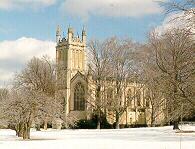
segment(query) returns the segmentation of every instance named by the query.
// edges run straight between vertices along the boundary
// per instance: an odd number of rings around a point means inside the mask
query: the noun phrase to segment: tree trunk
[[[16,128],[15,132],[16,130],[16,136],[19,137],[19,132]]]
[[[101,112],[102,111],[98,110],[97,119],[97,129],[100,129],[101,127]]]
[[[179,130],[179,125],[178,121],[174,121],[173,126],[173,130]]]
[[[28,139],[30,139],[30,130],[31,126],[32,125],[28,124],[27,133]]]
[[[97,108],[98,112],[97,117],[97,129],[100,129],[101,125],[101,121],[100,123],[101,119],[101,108],[99,104],[100,104],[100,92],[101,88],[100,81],[99,79],[98,84],[96,97],[97,101]]]
[[[37,124],[35,125],[36,131],[40,131],[40,124]]]
[[[115,129],[120,129],[119,122],[119,114],[117,110],[116,113],[116,124]]]
[[[20,137],[19,136],[19,124],[16,124],[15,126],[16,136]]]
[[[47,117],[44,121],[44,130],[47,130]]]
[[[174,92],[173,97],[173,101],[177,101],[177,96],[176,96],[178,91],[177,82],[178,76],[177,67],[178,66],[174,65],[174,77],[173,88],[174,86],[173,91],[174,91],[173,94]],[[179,130],[179,121],[177,120],[176,119],[173,123],[173,130]],[[176,61],[175,59],[174,63]],[[175,107],[174,108],[175,110]]]
[[[25,122],[24,126],[23,135],[23,139],[27,139],[27,124]]]
[[[28,123],[24,123],[23,127],[24,125],[23,130],[23,138],[24,140],[29,139],[30,139],[30,125]]]
[[[101,127],[100,121],[98,117],[97,125],[97,129],[100,129]]]
[[[18,137],[23,137],[23,132],[24,126],[22,125],[24,125],[21,121],[18,126],[18,131],[17,135],[18,133]]]
[[[151,118],[151,127],[155,127],[154,120],[155,122],[154,113],[154,108],[152,104]]]

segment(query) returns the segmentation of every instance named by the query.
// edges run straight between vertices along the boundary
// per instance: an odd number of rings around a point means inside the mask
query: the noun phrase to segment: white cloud
[[[65,1],[62,6],[62,9],[67,12],[75,16],[79,16],[85,19],[87,18],[91,15],[100,15],[114,17],[136,17],[153,14],[157,14],[162,12],[162,9],[155,0],[65,0]],[[162,0],[160,1],[164,1],[166,0]]]
[[[156,27],[155,30],[157,33],[161,34],[167,31],[167,30],[171,30],[170,29],[179,27],[182,22],[178,21],[176,18],[180,17],[182,14],[172,14],[168,16],[164,19],[164,20],[161,25]]]
[[[0,75],[1,73],[0,77],[0,81],[4,82],[5,80],[5,84],[7,80],[8,80],[13,76],[14,72],[10,72],[5,70],[0,69]]]
[[[192,22],[192,25],[189,21],[189,19],[192,19],[192,15],[191,14],[187,15],[182,12],[181,13],[171,14],[165,18],[161,25],[155,28],[155,30],[158,34],[162,34],[169,30],[173,29],[174,28],[191,28],[191,31],[195,31],[194,30],[192,27],[194,27],[195,28],[194,24]]]
[[[18,39],[14,41],[1,41],[0,44],[0,85],[2,85],[2,83],[7,82],[16,71],[20,71],[20,70],[28,60],[30,60],[33,56],[40,57],[46,55],[53,59],[55,58],[55,46],[56,46],[55,42],[49,41],[44,41],[31,38],[21,37],[23,38]]]
[[[25,7],[38,8],[43,7],[47,7],[56,3],[57,0],[0,0],[0,9],[9,10],[15,9],[19,9]]]

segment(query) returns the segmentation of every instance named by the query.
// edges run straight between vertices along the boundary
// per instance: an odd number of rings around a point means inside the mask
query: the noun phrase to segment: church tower
[[[63,82],[63,87],[60,89],[63,90],[65,95],[64,99],[66,104],[65,105],[65,109],[66,113],[70,113],[69,112],[74,110],[74,106],[75,106],[72,100],[74,100],[74,96],[73,98],[74,93],[75,92],[71,93],[74,89],[74,83],[72,79],[79,74],[84,76],[85,75],[86,67],[86,38],[87,38],[85,29],[82,30],[82,37],[78,36],[80,35],[75,36],[73,28],[69,27],[67,33],[67,37],[61,37],[61,30],[59,26],[58,27],[56,31],[56,62],[58,66],[61,65],[63,66],[63,71],[64,71],[63,75],[58,76],[60,75],[57,74],[57,79],[62,82]],[[82,82],[82,80],[77,82]]]
[[[61,30],[59,26],[58,27],[56,33],[56,44],[57,42],[56,51],[56,60],[57,64],[63,63],[67,69],[71,73],[71,77],[73,77],[78,71],[84,74],[85,73],[86,65],[85,67],[86,57],[85,51],[86,49],[86,32],[83,28],[82,35],[81,39],[79,36],[80,35],[74,36],[74,33],[73,28],[68,28],[67,37],[65,37],[61,38]]]

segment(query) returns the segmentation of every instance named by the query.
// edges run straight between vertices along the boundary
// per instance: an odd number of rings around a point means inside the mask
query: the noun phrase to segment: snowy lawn
[[[38,132],[32,130],[31,135],[31,140],[27,141],[23,141],[21,138],[17,138],[14,131],[10,130],[0,130],[0,149],[181,149],[195,149],[195,133],[176,133],[172,129],[172,127],[168,127],[148,128],[135,128],[115,130],[56,130],[50,129],[46,131],[42,131]],[[182,126],[182,130],[195,130],[195,126],[191,126]]]

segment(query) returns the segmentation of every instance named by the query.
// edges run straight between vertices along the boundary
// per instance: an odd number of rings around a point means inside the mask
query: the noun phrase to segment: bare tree
[[[105,48],[109,49],[110,63],[110,65],[111,73],[109,78],[107,78],[107,82],[111,83],[112,89],[113,90],[109,93],[108,97],[110,96],[111,97],[107,99],[109,110],[113,111],[115,114],[116,129],[120,128],[119,127],[120,119],[122,115],[126,110],[129,105],[127,104],[128,102],[125,97],[125,91],[127,86],[132,80],[132,74],[135,72],[132,72],[132,62],[131,55],[133,48],[134,50],[134,45],[131,40],[127,39],[128,40],[120,40],[116,38],[112,38],[107,41],[107,47]],[[130,100],[132,99],[127,99]]]
[[[23,139],[30,139],[30,130],[34,114],[35,114],[35,110],[37,106],[37,101],[36,103],[34,93],[28,91],[23,88],[21,88],[16,90],[13,89],[10,91],[9,96],[5,102],[4,101],[3,113],[4,117],[1,119],[4,119],[6,122],[9,128],[10,128],[16,131],[16,135],[20,137],[23,137]]]
[[[165,6],[168,13],[175,12],[181,12],[181,11],[183,12],[190,13],[194,15],[195,15],[195,11],[194,9],[195,5],[195,1],[193,0],[182,0],[178,1],[174,0],[173,1],[169,1],[161,3],[164,5],[162,6]]]
[[[4,118],[5,118],[4,112],[3,109],[5,105],[4,105],[6,100],[8,99],[8,93],[9,95],[8,89],[4,88],[0,88],[0,126],[2,127],[6,127],[7,125],[7,124]]]
[[[52,120],[56,118],[61,118],[62,107],[61,103],[55,98],[55,86],[56,82],[55,73],[55,68],[50,61],[46,58],[41,59],[37,58],[34,58],[29,61],[24,69],[19,73],[15,76],[13,87],[10,91],[6,100],[4,100],[4,106],[2,110],[4,116],[1,118],[6,121],[10,128],[16,130],[16,135],[25,139],[30,139],[30,129],[33,122],[37,123],[37,120],[44,121],[44,128],[47,129],[47,122]]]
[[[194,96],[194,70],[195,72],[194,63],[194,42],[193,42],[190,30],[173,29],[173,30],[166,33],[160,36],[154,33],[150,37],[150,43],[151,47],[150,48],[154,50],[155,54],[155,59],[158,70],[160,74],[160,79],[161,89],[165,99],[166,99],[167,113],[170,121],[174,122],[174,129],[178,129],[178,122],[181,115],[181,107],[183,107],[185,112],[184,111],[183,116],[188,115],[193,109],[195,101]]]
[[[161,115],[165,115],[165,110],[166,106],[165,108],[166,101],[160,89],[160,84],[156,82],[151,82],[155,80],[150,80],[150,84],[149,82],[146,84],[147,90],[145,94],[146,94],[145,97],[146,103],[146,107],[150,109],[149,112],[150,117],[149,121],[151,122],[150,125],[151,126],[159,125],[159,124],[163,125],[165,122],[164,118],[163,120],[162,118],[159,123],[158,119]]]
[[[97,129],[100,129],[101,123],[101,118],[102,120],[105,116],[103,111],[106,107],[105,96],[105,81],[109,74],[109,65],[110,59],[108,49],[106,48],[107,44],[107,42],[102,42],[95,40],[97,41],[91,41],[89,44],[89,72],[93,79],[93,83],[92,81],[90,87],[92,91],[89,94],[89,98],[93,98],[89,100],[89,103],[91,103],[95,112],[96,112],[97,118]]]
[[[47,129],[47,124],[49,120],[51,123],[53,113],[55,113],[53,110],[52,106],[57,106],[57,104],[55,98],[55,87],[56,83],[55,72],[55,67],[52,63],[47,57],[44,57],[41,59],[33,57],[27,64],[27,65],[22,72],[16,75],[15,84],[16,87],[23,87],[40,94],[40,96],[44,97],[42,101],[41,100],[42,106],[42,111],[41,109],[38,119],[44,121],[44,129]],[[60,108],[55,108],[58,109]]]
[[[161,86],[161,74],[156,64],[155,53],[155,51],[147,44],[140,46],[138,50],[136,52],[135,60],[137,63],[137,65],[140,65],[140,69],[139,80],[141,79],[142,83],[143,82],[145,90],[144,96],[146,103],[146,107],[148,114],[149,112],[150,118],[147,120],[152,123],[149,124],[152,126],[157,125],[155,124],[160,122],[157,122],[157,120],[160,115],[164,115],[164,108],[165,100],[162,93]]]
[[[172,20],[173,21],[180,21],[184,22],[184,26],[188,28],[190,28],[194,30],[195,28],[195,1],[193,0],[179,0],[181,1],[173,0],[174,1],[168,0],[170,1],[163,2],[161,3],[162,5],[165,9],[166,13],[171,14],[169,13],[174,14],[180,13],[182,14]],[[194,32],[193,33],[194,35]]]

